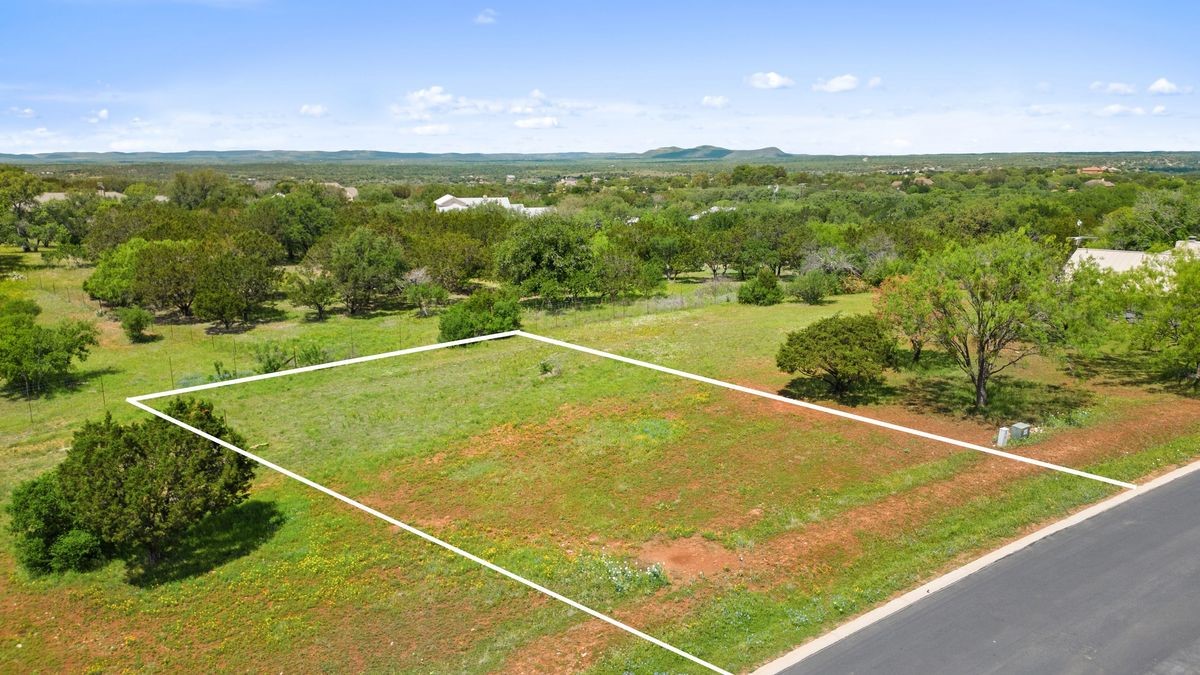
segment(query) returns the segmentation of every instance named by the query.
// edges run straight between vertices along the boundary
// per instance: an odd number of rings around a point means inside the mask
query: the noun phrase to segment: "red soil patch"
[[[719,572],[732,570],[745,566],[741,556],[714,542],[698,537],[690,537],[682,539],[648,542],[642,546],[636,558],[642,563],[648,565],[661,564],[672,579],[690,581],[700,576],[711,576]]]

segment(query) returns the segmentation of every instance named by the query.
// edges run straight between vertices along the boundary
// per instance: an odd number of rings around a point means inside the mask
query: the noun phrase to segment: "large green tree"
[[[1200,258],[1194,255],[1176,254],[1160,265],[1149,266],[1133,272],[1131,292],[1125,296],[1127,306],[1140,314],[1140,319],[1131,325],[1136,345],[1153,353],[1160,367],[1166,374],[1182,379],[1190,379],[1194,388],[1200,386]]]
[[[559,217],[546,217],[525,220],[514,225],[506,239],[497,244],[495,251],[496,270],[499,277],[518,286],[522,292],[554,297],[571,287],[574,281],[589,270],[592,260],[589,244],[589,231],[583,226]]]
[[[312,244],[334,226],[334,211],[322,204],[308,192],[298,191],[285,195],[276,195],[254,201],[242,212],[245,224],[272,237],[285,249],[288,261],[294,262],[302,258]]]
[[[360,226],[345,236],[332,240],[328,253],[328,261],[324,266],[336,282],[342,299],[351,314],[359,313],[367,309],[379,295],[397,291],[407,267],[401,247],[392,239],[366,226]]]
[[[39,208],[35,199],[45,188],[45,184],[35,176],[19,168],[0,166],[0,206],[4,211],[0,216],[0,238],[22,246],[25,251],[36,250],[38,245],[37,228],[31,217]]]
[[[207,256],[206,246],[195,240],[164,240],[149,242],[139,250],[134,265],[133,295],[146,304],[157,309],[176,308],[183,316],[191,316],[193,303],[196,297],[198,280]]]
[[[135,292],[137,259],[142,249],[148,244],[142,238],[133,238],[121,245],[104,253],[91,274],[83,283],[83,288],[92,298],[111,306],[124,306],[138,301]]]
[[[267,235],[252,229],[235,235],[228,240],[213,245],[200,264],[196,286],[195,311],[200,318],[220,322],[228,328],[237,319],[250,323],[265,301],[272,295],[281,277],[281,272],[274,264],[284,256],[280,245]]]
[[[240,503],[247,497],[254,466],[249,459],[195,434],[159,418],[123,425],[109,417],[100,422],[89,422],[77,431],[59,471],[63,490],[69,496],[78,524],[117,550],[132,555],[142,555],[146,565],[154,565],[183,532],[204,517]],[[209,402],[193,399],[175,399],[165,407],[166,414],[235,445],[242,446],[245,440],[217,414]]]
[[[918,264],[906,289],[914,306],[926,304],[931,311],[930,331],[934,339],[955,361],[974,386],[976,408],[984,408],[988,401],[988,383],[994,375],[1053,345],[1061,334],[1063,308],[1059,295],[1063,288],[1061,251],[1050,245],[1033,241],[1021,230],[985,239],[969,247],[952,243],[940,252],[928,255]]]

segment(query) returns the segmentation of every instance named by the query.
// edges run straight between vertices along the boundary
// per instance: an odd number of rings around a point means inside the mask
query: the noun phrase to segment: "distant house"
[[[737,207],[732,206],[724,207],[714,205],[708,209],[696,214],[689,216],[689,220],[696,221],[702,217],[709,214],[721,212],[727,212],[736,211]]]
[[[63,192],[44,192],[34,197],[34,201],[40,204],[45,204],[54,201],[61,201],[67,199],[67,193]]]
[[[438,212],[446,212],[462,210],[483,206],[493,205],[528,216],[539,216],[553,211],[553,207],[527,207],[522,204],[511,202],[508,197],[457,197],[450,194],[446,194],[434,201],[435,207]]]
[[[34,201],[39,204],[44,204],[55,201],[62,201],[68,199],[68,193],[64,192],[45,192],[35,196]],[[125,195],[120,192],[112,191],[96,190],[96,196],[102,199],[111,199],[120,200],[125,199]]]
[[[324,182],[322,185],[342,191],[344,197],[349,201],[353,201],[357,198],[359,193],[356,187],[351,187],[343,186],[339,183],[335,182]]]
[[[567,176],[569,177],[564,177],[559,180],[557,184],[567,187],[574,187],[578,185],[579,181],[579,177],[571,176]]]
[[[1103,179],[1098,178],[1094,179],[1090,179],[1082,184],[1086,187],[1114,187],[1115,184],[1113,182]]]
[[[1072,254],[1067,264],[1068,270],[1078,266],[1089,259],[1101,269],[1116,272],[1126,272],[1156,261],[1165,261],[1175,252],[1187,251],[1200,256],[1200,241],[1193,239],[1177,241],[1174,251],[1152,254],[1139,251],[1081,248],[1076,249]]]
[[[913,179],[913,184],[921,186],[929,187],[934,185],[934,181],[927,177],[923,176],[919,176]]]
[[[1085,175],[1100,175],[1106,172],[1107,167],[1097,166],[1087,166],[1089,167],[1078,168],[1077,173]]]

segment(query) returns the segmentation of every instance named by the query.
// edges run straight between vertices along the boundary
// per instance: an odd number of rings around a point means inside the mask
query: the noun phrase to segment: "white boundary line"
[[[830,408],[735,384],[519,330],[497,333],[278,371],[130,397],[125,401],[143,410],[341,501],[579,610],[715,672],[731,675],[727,671],[560,594],[337,492],[170,416],[147,405],[143,401],[314,371],[451,347],[518,336],[561,347],[784,403],[817,411],[904,433],[1130,489],[1136,489],[1135,485],[1035,459],[1025,457],[836,409]]]
[[[1122,492],[1010,543],[960,567],[850,621],[755,670],[752,675],[773,675],[854,634],[985,568],[998,561],[1030,546],[1039,541],[1100,514],[1161,486],[1200,470],[1200,461],[1196,461],[1141,485],[1138,490]]]

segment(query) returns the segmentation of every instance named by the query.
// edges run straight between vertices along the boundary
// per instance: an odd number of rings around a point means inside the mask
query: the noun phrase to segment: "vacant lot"
[[[260,454],[732,670],[748,668],[974,553],[1110,492],[1111,488],[530,342],[509,340],[207,391]],[[290,669],[447,671],[688,670],[688,663],[357,513],[292,481],[263,472],[249,503],[202,525],[151,578],[127,579],[120,563],[89,575],[31,579],[14,569],[5,532],[0,555],[0,669]],[[328,344],[333,359],[435,341],[436,325],[398,312],[310,325],[284,311],[285,317],[241,335],[212,335],[195,325],[159,326],[160,342],[132,346],[106,321],[102,348],[83,366],[77,387],[44,400],[0,400],[0,499],[18,482],[58,462],[73,425],[108,409],[125,418],[138,414],[121,399],[211,375],[214,361],[244,372],[255,341],[299,337]],[[1198,447],[1200,404],[1138,381],[1128,359],[1073,363],[1073,377],[1046,361],[1031,362],[1000,387],[999,409],[1035,414],[1048,431],[1017,452],[1127,480],[1188,459]],[[786,332],[830,313],[868,310],[869,296],[845,296],[828,305],[756,308],[719,303],[650,313],[633,308],[530,317],[529,330],[772,391],[818,392],[775,371],[773,355]],[[994,423],[963,415],[961,379],[933,356],[926,368],[898,373],[858,406],[859,412],[986,444]],[[97,315],[77,287],[86,271],[32,268],[37,256],[11,257],[49,318]]]

